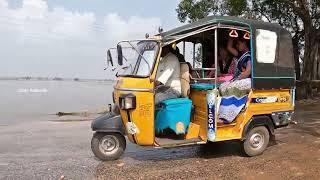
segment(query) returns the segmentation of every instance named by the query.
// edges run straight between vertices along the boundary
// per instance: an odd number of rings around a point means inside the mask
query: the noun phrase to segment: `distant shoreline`
[[[116,80],[108,79],[97,79],[73,78],[69,78],[51,77],[31,77],[27,76],[25,77],[0,77],[0,81],[6,80],[21,81],[72,81],[79,82],[77,81],[84,82],[113,82]]]

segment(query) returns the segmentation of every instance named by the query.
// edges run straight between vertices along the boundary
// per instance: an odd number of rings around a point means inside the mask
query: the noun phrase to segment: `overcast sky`
[[[104,64],[105,49],[114,46],[117,41],[124,39],[144,38],[145,33],[153,34],[157,33],[158,26],[162,26],[165,31],[179,25],[175,10],[179,1],[177,0],[159,0],[155,1],[147,0],[118,0],[114,1],[108,0],[0,0],[0,76],[20,76],[65,77],[72,78],[76,77],[85,78],[110,78],[110,73],[103,71]]]

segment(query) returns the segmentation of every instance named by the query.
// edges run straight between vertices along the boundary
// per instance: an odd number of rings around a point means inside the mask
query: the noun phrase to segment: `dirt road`
[[[300,123],[277,131],[275,144],[271,145],[263,155],[249,158],[241,156],[239,152],[240,148],[238,143],[222,143],[201,147],[184,148],[164,151],[165,153],[155,151],[147,155],[142,154],[140,155],[131,155],[127,154],[127,159],[131,159],[133,163],[126,162],[125,158],[116,163],[124,162],[125,163],[122,167],[118,167],[115,162],[100,164],[97,169],[96,177],[102,179],[106,178],[117,179],[135,178],[148,179],[162,179],[166,178],[171,179],[319,179],[320,173],[320,104],[304,105],[297,105],[296,120]]]
[[[0,179],[58,179],[62,174],[67,179],[180,179],[319,179],[320,173],[320,103],[304,104],[299,103],[296,108],[296,120],[300,123],[276,131],[276,143],[269,146],[263,155],[249,158],[240,155],[238,142],[221,143],[204,146],[197,146],[167,149],[140,148],[128,143],[128,148],[122,159],[112,162],[101,162],[94,158],[90,148],[90,142],[91,134],[89,121],[79,122],[66,122],[62,123],[46,121],[35,124],[23,124],[10,127],[0,126]]]

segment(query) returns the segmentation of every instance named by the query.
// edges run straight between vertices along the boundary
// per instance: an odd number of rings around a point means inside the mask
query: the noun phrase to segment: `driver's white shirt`
[[[158,68],[156,78],[156,80],[167,86],[172,88],[181,94],[181,90],[180,71],[180,64],[178,59],[173,53],[169,52],[166,56],[161,59]]]

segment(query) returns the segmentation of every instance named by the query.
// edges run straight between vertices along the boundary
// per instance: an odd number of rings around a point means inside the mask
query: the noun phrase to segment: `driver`
[[[170,46],[166,46],[162,48],[161,58],[157,71],[156,79],[155,84],[155,105],[156,105],[165,100],[170,99],[178,98],[181,94],[180,68],[180,64],[178,59],[176,55],[172,53],[174,49],[175,48]]]

